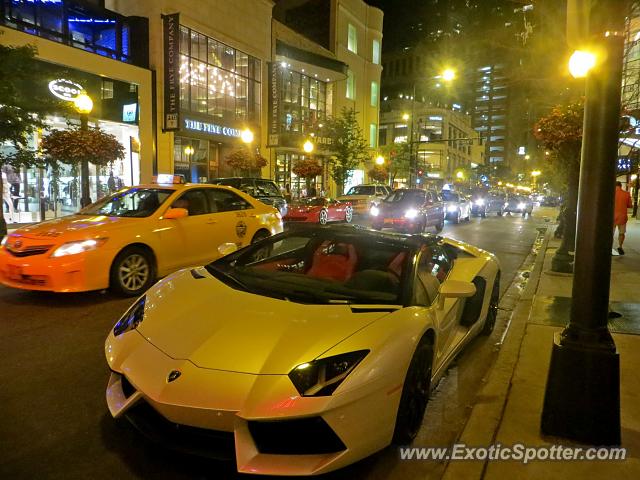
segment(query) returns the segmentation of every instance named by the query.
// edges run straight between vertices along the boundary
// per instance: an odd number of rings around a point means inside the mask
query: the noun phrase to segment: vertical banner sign
[[[268,86],[269,90],[269,111],[268,146],[278,146],[279,142],[279,126],[280,108],[279,101],[280,87],[278,63],[276,62],[272,62],[268,64],[269,68],[269,82]]]
[[[164,58],[164,131],[180,130],[179,112],[180,104],[180,77],[179,72],[180,56],[179,13],[163,16]]]

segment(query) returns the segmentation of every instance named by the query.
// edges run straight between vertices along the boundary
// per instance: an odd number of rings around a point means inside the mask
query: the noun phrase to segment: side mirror
[[[445,299],[450,298],[465,298],[472,297],[476,292],[476,286],[471,282],[455,280],[447,280],[441,285],[438,300],[438,307],[443,310]]]
[[[235,243],[228,242],[222,244],[217,248],[218,252],[221,256],[225,256],[235,252],[239,249]]]
[[[165,213],[163,217],[165,219],[176,219],[183,218],[188,216],[188,210],[184,208],[169,208]]]

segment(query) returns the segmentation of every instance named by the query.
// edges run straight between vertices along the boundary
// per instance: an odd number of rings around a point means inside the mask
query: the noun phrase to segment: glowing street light
[[[402,116],[402,120],[407,121],[409,120],[410,116],[408,113],[404,113]]]
[[[458,171],[456,174],[456,178],[460,180],[463,180],[464,178],[464,173],[462,171]]]
[[[582,78],[586,77],[588,73],[596,64],[596,56],[591,52],[580,50],[576,50],[569,59],[569,71],[574,78]]]
[[[189,156],[194,154],[195,152],[194,148],[191,145],[187,145],[184,149],[184,151],[185,155]]]
[[[74,99],[74,105],[76,109],[80,114],[84,114],[86,115],[90,114],[93,108],[93,102],[91,98],[86,93],[82,93]]]
[[[525,160],[529,160],[531,158],[529,154],[525,155],[524,158]]]
[[[535,170],[531,172],[531,174],[534,178],[540,175],[541,175],[541,171],[537,170]]]
[[[385,160],[383,156],[380,155],[376,157],[375,162],[376,164],[381,166],[382,165],[385,163]]]
[[[313,152],[314,148],[314,144],[309,140],[306,140],[303,145],[303,148],[304,152],[309,153]]]
[[[73,101],[74,105],[80,116],[80,129],[87,132],[88,128],[89,115],[93,108],[93,101],[85,92],[81,92]],[[81,200],[80,198],[81,207],[85,207],[91,203],[90,192],[89,169],[89,163],[87,159],[83,159],[80,163],[81,183]]]
[[[254,135],[252,131],[250,129],[246,128],[241,133],[241,139],[243,143],[248,144],[252,143],[254,139]]]
[[[456,74],[454,70],[449,68],[448,68],[443,71],[443,72],[441,76],[444,81],[449,82],[455,79],[456,78]]]

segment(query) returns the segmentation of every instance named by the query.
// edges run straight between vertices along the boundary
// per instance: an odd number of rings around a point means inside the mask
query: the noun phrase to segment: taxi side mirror
[[[438,307],[443,310],[445,299],[450,298],[466,298],[471,297],[476,294],[476,286],[471,282],[455,280],[447,280],[441,285],[438,300]]]
[[[188,216],[188,210],[184,208],[169,208],[166,212],[163,217],[165,219],[176,219],[183,218]]]
[[[233,253],[238,250],[237,244],[229,242],[227,242],[222,244],[217,248],[218,252],[221,256],[225,256],[230,254]]]

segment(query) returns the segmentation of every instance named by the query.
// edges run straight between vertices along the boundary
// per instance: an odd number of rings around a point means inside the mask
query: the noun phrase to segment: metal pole
[[[625,0],[593,2],[592,19],[601,23],[594,43],[602,51],[598,56],[600,63],[587,78],[579,193],[574,277],[570,321],[566,329],[555,336],[543,407],[541,429],[544,434],[562,437],[595,445],[618,445],[621,440],[620,412],[619,357],[612,337],[608,329],[609,283],[610,276],[615,182],[621,100],[621,83],[623,59]]]
[[[414,155],[414,128],[415,106],[416,85],[415,80],[413,84],[412,95],[411,112],[410,133],[409,137],[410,147],[410,175],[409,188],[416,188],[417,178],[417,155]]]
[[[90,204],[91,204],[90,191],[89,168],[89,164],[88,159],[82,159],[81,164],[81,207],[83,208]],[[88,114],[80,114],[81,130],[86,131],[88,130]]]

